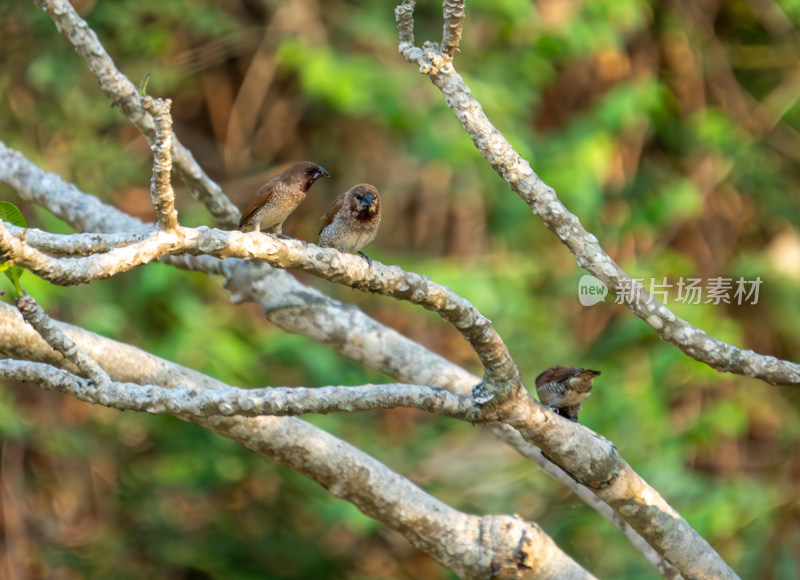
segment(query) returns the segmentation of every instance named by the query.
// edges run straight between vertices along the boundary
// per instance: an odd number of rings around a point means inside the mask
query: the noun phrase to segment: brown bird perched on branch
[[[560,415],[572,421],[577,422],[578,414],[581,409],[581,402],[590,395],[594,376],[601,375],[600,371],[559,365],[549,368],[538,376],[535,381],[537,394],[541,403],[551,408]]]
[[[357,252],[365,258],[371,266],[372,260],[360,250],[374,239],[377,233],[381,218],[381,206],[380,199],[377,189],[369,184],[359,184],[338,196],[331,205],[322,219],[323,223],[320,232],[320,246],[327,247],[333,247],[343,251]]]
[[[289,167],[280,174],[269,179],[258,189],[252,201],[243,212],[239,225],[239,229],[245,232],[266,230],[278,235],[282,235],[282,226],[286,219],[298,206],[304,199],[309,189],[317,179],[323,176],[330,176],[328,172],[316,163],[306,161],[296,163]]]

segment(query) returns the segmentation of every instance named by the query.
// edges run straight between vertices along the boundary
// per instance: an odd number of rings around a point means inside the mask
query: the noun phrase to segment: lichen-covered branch
[[[274,430],[275,418],[240,419],[217,417],[204,423],[224,436],[233,439],[318,482],[336,496],[350,502],[365,514],[400,532],[414,545],[430,554],[442,564],[463,578],[483,578],[532,579],[539,578],[588,579],[594,577],[563,553],[539,526],[515,516],[470,516],[457,511],[421,491],[406,479],[344,442],[324,432],[319,435],[308,433],[312,426],[294,419],[278,431]],[[297,441],[305,442],[302,453],[295,452]]]
[[[210,428],[311,478],[340,498],[352,503],[367,515],[400,532],[414,545],[430,554],[445,566],[465,578],[484,578],[502,571],[504,579],[554,577],[589,579],[593,577],[559,549],[537,525],[512,516],[477,516],[464,514],[437,500],[394,471],[350,445],[304,422],[289,418],[271,417],[225,417],[215,414],[215,394],[224,399],[233,389],[203,391],[182,387],[175,388],[172,397],[168,393],[172,389],[119,383],[100,388],[86,380],[59,369],[40,363],[0,359],[0,378],[38,383],[44,387],[72,394],[84,400],[120,409],[131,409],[152,412],[167,412]],[[203,396],[209,407],[200,412],[193,399]],[[413,390],[434,391],[429,388],[402,385],[410,396]],[[157,392],[156,398],[148,401],[148,397]],[[296,452],[299,445],[304,453]]]
[[[442,44],[442,52],[446,55],[452,58],[459,49],[463,27],[463,23],[465,16],[465,0],[444,0],[443,4],[444,26]]]
[[[142,241],[127,246],[115,248],[101,254],[96,254],[84,257],[54,257],[43,253],[22,241],[25,235],[13,236],[6,227],[4,223],[0,223],[0,255],[6,261],[11,261],[30,270],[40,277],[55,284],[66,285],[85,283],[101,278],[107,278],[119,273],[128,271],[137,266],[156,260],[161,256],[166,255],[174,248],[178,238],[176,233],[157,230],[149,235]]]
[[[294,300],[285,304],[274,303],[276,311],[297,309],[314,329],[305,331],[312,337],[346,328],[354,332],[365,330],[359,337],[375,337],[374,347],[370,352],[400,346],[403,353],[398,362],[386,354],[387,364],[396,372],[407,375],[407,380],[435,384],[451,391],[467,393],[477,378],[402,337],[398,338],[354,308],[325,309],[326,303],[313,294],[307,297],[309,305],[299,301],[306,296],[305,292],[292,292],[291,288],[275,291],[284,298],[294,296]],[[105,338],[66,323],[54,321],[57,326],[104,368],[108,368],[114,381],[188,388],[225,390],[228,386],[209,377],[146,353],[135,347]],[[506,424],[496,422],[485,425],[494,435],[543,468],[620,529],[648,559],[660,568],[669,569],[669,564],[660,556],[615,512],[587,488],[579,485],[571,476],[544,457],[539,448],[526,441],[518,431]],[[59,354],[54,352],[23,320],[13,307],[0,303],[0,351],[16,358],[43,362],[73,370]],[[274,282],[284,280],[285,276],[264,277],[256,273],[255,279],[271,288]],[[209,259],[222,266],[233,261],[245,269],[255,264],[232,260]],[[552,438],[566,440],[573,438],[567,431],[555,431]],[[357,340],[349,342],[355,356],[375,356],[357,351]],[[561,428],[569,428],[566,422],[560,421]],[[253,292],[260,293],[262,288],[256,287]],[[283,270],[273,270],[277,274],[283,274]],[[259,264],[264,268],[271,268],[265,264]],[[310,289],[298,283],[300,288]],[[395,354],[394,349],[385,352]]]
[[[67,256],[78,257],[104,253],[112,249],[126,246],[144,241],[156,228],[134,232],[110,233],[86,233],[63,235],[49,233],[33,228],[29,229],[21,228],[4,221],[3,226],[15,237],[22,239],[31,247],[44,253],[57,256]]]
[[[285,240],[256,232],[245,234],[238,231],[230,232],[203,227],[194,229],[178,227],[175,231],[158,230],[141,242],[85,258],[53,258],[31,247],[0,224],[0,251],[6,260],[11,260],[54,284],[67,285],[85,283],[117,274],[167,255],[190,254],[204,254],[222,258],[230,257],[264,261],[275,267],[299,269],[340,284],[420,305],[435,312],[458,329],[472,346],[485,368],[485,381],[498,386],[497,393],[506,393],[498,402],[519,394],[524,390],[517,368],[501,338],[488,320],[470,303],[447,288],[431,281],[427,277],[402,271],[398,266],[385,266],[376,262],[368,267],[365,261],[357,256],[295,240]]]
[[[69,41],[77,52],[85,61],[89,69],[98,81],[101,89],[126,117],[140,129],[151,145],[156,141],[156,135],[153,120],[142,108],[136,88],[116,67],[95,34],[77,13],[68,0],[34,0],[35,4],[47,13],[55,23],[57,28]],[[172,154],[176,171],[188,187],[193,197],[201,201],[222,227],[235,227],[239,218],[239,211],[222,192],[220,187],[207,176],[195,161],[190,151],[185,148],[176,137],[173,137]]]
[[[64,333],[59,329],[30,295],[24,293],[16,302],[19,311],[23,317],[52,348],[63,355],[66,359],[73,363],[95,385],[99,387],[107,385],[110,381],[108,374]]]
[[[177,212],[175,208],[175,196],[171,185],[172,159],[172,118],[170,113],[171,99],[156,99],[146,96],[141,99],[142,107],[151,115],[155,125],[155,141],[151,146],[154,155],[153,172],[151,183],[151,196],[160,229],[173,230],[178,226]]]
[[[676,346],[693,358],[719,370],[761,379],[772,384],[800,385],[800,364],[759,354],[730,345],[710,336],[681,319],[647,293],[644,287],[621,269],[603,249],[594,235],[586,231],[576,216],[568,211],[551,187],[545,184],[493,125],[461,77],[454,68],[451,59],[433,44],[425,43],[422,48],[413,46],[413,0],[408,0],[396,8],[400,52],[406,60],[417,65],[442,92],[447,103],[472,139],[476,147],[493,168],[573,253],[578,264],[600,280],[615,294],[622,292],[637,299],[624,302],[632,312],[643,320],[666,341]]]
[[[166,387],[158,385],[112,382],[106,374],[104,382],[84,379],[61,369],[40,362],[0,360],[0,377],[12,380],[35,380],[41,387],[71,395],[83,401],[125,411],[131,411],[199,418],[221,416],[255,417],[262,416],[293,416],[312,413],[319,414],[366,411],[404,407],[455,418],[474,423],[480,419],[481,409],[471,398],[428,386],[401,384],[400,383],[351,387],[333,386],[315,388],[295,387],[273,387],[257,389],[241,389],[230,387],[211,389],[178,386]],[[82,369],[87,365],[72,353],[63,354]],[[62,334],[58,340],[67,340],[74,351],[80,352],[84,358],[89,358]],[[58,330],[51,326],[49,331]]]

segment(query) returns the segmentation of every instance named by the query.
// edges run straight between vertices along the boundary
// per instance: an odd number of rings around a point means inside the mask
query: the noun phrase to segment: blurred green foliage
[[[448,284],[496,323],[528,384],[548,365],[573,364],[603,370],[580,421],[616,442],[626,460],[670,501],[744,578],[797,578],[800,462],[798,400],[794,390],[718,373],[669,346],[613,299],[587,309],[577,302],[578,268],[562,246],[482,159],[436,89],[397,53],[392,4],[360,0],[286,3],[82,0],[74,3],[132,83],[151,71],[148,94],[174,98],[175,132],[240,206],[269,171],[298,158],[315,159],[333,174],[287,222],[287,233],[313,241],[319,217],[335,194],[358,182],[374,182],[382,192],[385,220],[370,255]],[[495,124],[629,274],[646,280],[726,277],[764,280],[757,305],[680,304],[674,285],[667,306],[714,337],[778,357],[800,360],[800,187],[796,66],[800,2],[689,3],[636,1],[478,0],[467,2],[467,20],[456,66]],[[39,575],[69,578],[452,578],[408,544],[311,482],[226,440],[174,419],[113,412],[20,384],[0,390],[3,484],[14,491],[21,526],[5,529],[5,566],[26,566]],[[264,322],[252,305],[232,307],[218,280],[153,264],[87,287],[59,289],[28,275],[25,287],[53,316],[134,345],[237,386],[359,384],[387,379],[302,336],[288,335]],[[96,82],[53,25],[32,3],[0,4],[0,133],[4,142],[82,189],[149,221],[150,153],[143,139],[97,89]],[[517,513],[536,521],[582,564],[602,578],[653,578],[657,574],[613,528],[534,467],[471,426],[406,411],[306,418],[372,454],[455,507],[475,513]],[[480,368],[464,341],[429,312],[302,277],[477,373]],[[0,186],[0,197],[17,203],[34,227],[65,233],[69,227]],[[440,4],[418,1],[416,42],[441,35]],[[182,223],[207,223],[208,215],[176,184]]]

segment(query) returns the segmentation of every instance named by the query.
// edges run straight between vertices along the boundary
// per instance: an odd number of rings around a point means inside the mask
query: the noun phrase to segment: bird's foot
[[[372,268],[373,260],[365,253],[359,250],[358,254],[362,256],[366,261],[368,265],[368,268]]]

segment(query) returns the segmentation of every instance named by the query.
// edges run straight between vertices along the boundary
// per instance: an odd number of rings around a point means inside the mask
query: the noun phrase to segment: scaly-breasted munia
[[[535,379],[537,394],[541,403],[553,409],[560,415],[572,421],[577,422],[578,414],[581,409],[581,404],[591,393],[593,377],[602,374],[598,371],[566,366],[553,366],[542,373]]]
[[[377,233],[381,218],[381,208],[380,199],[377,189],[369,184],[359,184],[338,196],[331,205],[322,219],[323,223],[320,233],[320,246],[337,248],[342,251],[359,252],[371,266],[371,259],[360,250],[374,239]]]
[[[282,226],[286,219],[298,206],[304,199],[309,189],[317,179],[323,176],[330,176],[328,172],[316,163],[310,162],[298,162],[289,167],[280,174],[269,179],[258,189],[253,199],[244,211],[239,224],[239,229],[244,232],[266,230],[278,235],[282,235]]]

